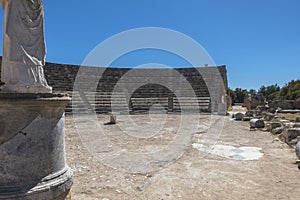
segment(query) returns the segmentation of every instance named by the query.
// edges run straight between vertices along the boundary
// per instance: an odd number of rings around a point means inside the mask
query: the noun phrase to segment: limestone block
[[[281,134],[284,130],[284,127],[278,127],[271,130],[271,132],[272,134],[277,135]]]
[[[279,122],[268,122],[266,125],[266,126],[269,132],[270,131],[271,131],[276,128],[279,127],[283,126],[284,125]]]
[[[243,119],[244,115],[245,114],[239,112],[234,114],[235,120],[239,121]]]
[[[285,125],[290,123],[290,121],[285,119],[279,119],[278,121],[284,125],[285,127]]]
[[[298,158],[299,160],[300,158],[300,141],[299,141],[296,146],[295,151]]]
[[[300,128],[300,123],[294,123],[293,126],[293,128]]]
[[[244,118],[243,116],[243,121],[251,121],[249,120],[253,119],[253,117],[249,117],[245,116]]]
[[[283,123],[283,125],[287,128],[295,128],[296,124],[295,126],[296,123],[288,121],[288,122]]]
[[[264,120],[269,121],[273,120],[275,117],[275,115],[271,113],[264,113],[263,116]]]
[[[290,140],[291,142],[294,138],[295,139],[300,136],[300,128],[286,128],[279,137],[281,139],[285,142],[290,145]]]
[[[245,114],[246,117],[253,117],[255,112],[256,111],[250,110],[248,110]]]
[[[250,128],[264,128],[265,126],[264,121],[260,119],[251,119],[250,122]]]

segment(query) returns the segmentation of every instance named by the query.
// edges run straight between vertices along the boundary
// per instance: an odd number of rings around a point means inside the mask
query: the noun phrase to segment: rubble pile
[[[267,131],[275,135],[277,135],[280,140],[286,143],[290,146],[296,145],[300,140],[300,112],[293,120],[289,120],[284,117],[279,115],[280,112],[285,113],[285,111],[279,108],[273,113],[269,112],[268,110],[263,107],[259,107],[255,110],[249,110],[245,113],[239,112],[233,114],[231,117],[238,121],[249,121],[250,130],[258,130]],[[291,112],[294,113],[296,112]]]

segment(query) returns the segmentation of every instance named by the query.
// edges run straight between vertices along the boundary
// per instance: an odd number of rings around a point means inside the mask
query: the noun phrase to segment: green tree
[[[264,94],[263,95],[267,98],[265,99],[270,100],[270,97],[274,98],[274,95],[270,96],[270,95],[279,91],[280,91],[280,87],[276,84],[275,85],[271,85],[266,87],[265,86],[261,86],[259,90],[258,89],[258,93]]]
[[[242,103],[244,102],[244,98],[248,95],[249,92],[246,90],[241,88],[237,88],[234,90],[230,89],[230,93],[229,93],[232,99],[232,102],[235,103]]]
[[[250,89],[248,93],[252,95],[258,94],[257,93],[257,91],[253,89]]]
[[[282,88],[278,93],[277,96],[281,96],[285,99],[290,100],[296,100],[300,98],[300,80],[293,80],[291,81],[283,87]]]

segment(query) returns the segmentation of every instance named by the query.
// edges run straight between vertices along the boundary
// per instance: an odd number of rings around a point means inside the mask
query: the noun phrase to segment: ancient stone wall
[[[276,100],[269,102],[269,108],[273,111],[277,109],[278,108],[280,108],[284,110],[299,110],[300,108],[300,101],[298,100]]]
[[[180,96],[189,99],[192,91],[197,98],[194,103],[190,100],[182,104],[189,106],[195,103],[199,103],[201,110],[206,111],[218,111],[218,105],[228,89],[226,66],[193,68],[178,68],[172,69],[168,68],[160,69],[137,69],[132,73],[128,75],[128,72],[133,71],[129,68],[113,68],[91,67],[82,67],[75,65],[49,63],[48,61],[44,67],[45,75],[49,85],[52,87],[54,92],[66,92],[72,95],[75,103],[80,104],[81,111],[95,109],[99,111],[107,112],[111,111],[109,102],[112,94],[116,86],[124,76],[126,76],[125,83],[131,85],[139,85],[141,86],[131,93],[131,98],[144,103],[137,105],[132,105],[133,102],[124,102],[132,107],[139,108],[145,107],[145,105],[149,105],[149,98],[157,98],[154,102],[164,104],[166,107],[170,106],[170,98],[174,98],[174,107],[180,107],[176,96]],[[164,87],[164,84],[157,83],[157,77],[164,82],[171,82],[171,85],[180,85],[173,91],[169,88]],[[190,88],[185,86],[174,74],[180,74],[186,79]],[[75,90],[73,93],[75,80],[77,80]],[[70,112],[73,106],[68,106]],[[123,101],[126,96],[122,96]],[[219,77],[223,77],[221,81]],[[152,79],[154,83],[150,83]],[[106,101],[105,105],[102,103]]]

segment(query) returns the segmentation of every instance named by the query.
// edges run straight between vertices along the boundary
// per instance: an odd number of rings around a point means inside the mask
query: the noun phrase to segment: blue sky
[[[162,27],[175,30],[185,34],[192,38],[202,45],[214,60],[217,65],[227,65],[229,84],[231,88],[241,87],[258,89],[262,85],[268,85],[278,83],[281,87],[291,79],[300,79],[300,11],[300,0],[184,0],[88,0],[84,1],[74,0],[44,0],[45,18],[45,32],[47,47],[47,61],[52,62],[75,64],[81,64],[87,55],[101,42],[113,35],[129,29],[144,27]],[[165,52],[148,50],[143,52],[134,52],[117,60],[113,64],[119,66],[135,66],[148,63],[160,63],[172,66],[181,66],[188,65],[185,61]],[[1,15],[2,21],[3,11]]]

